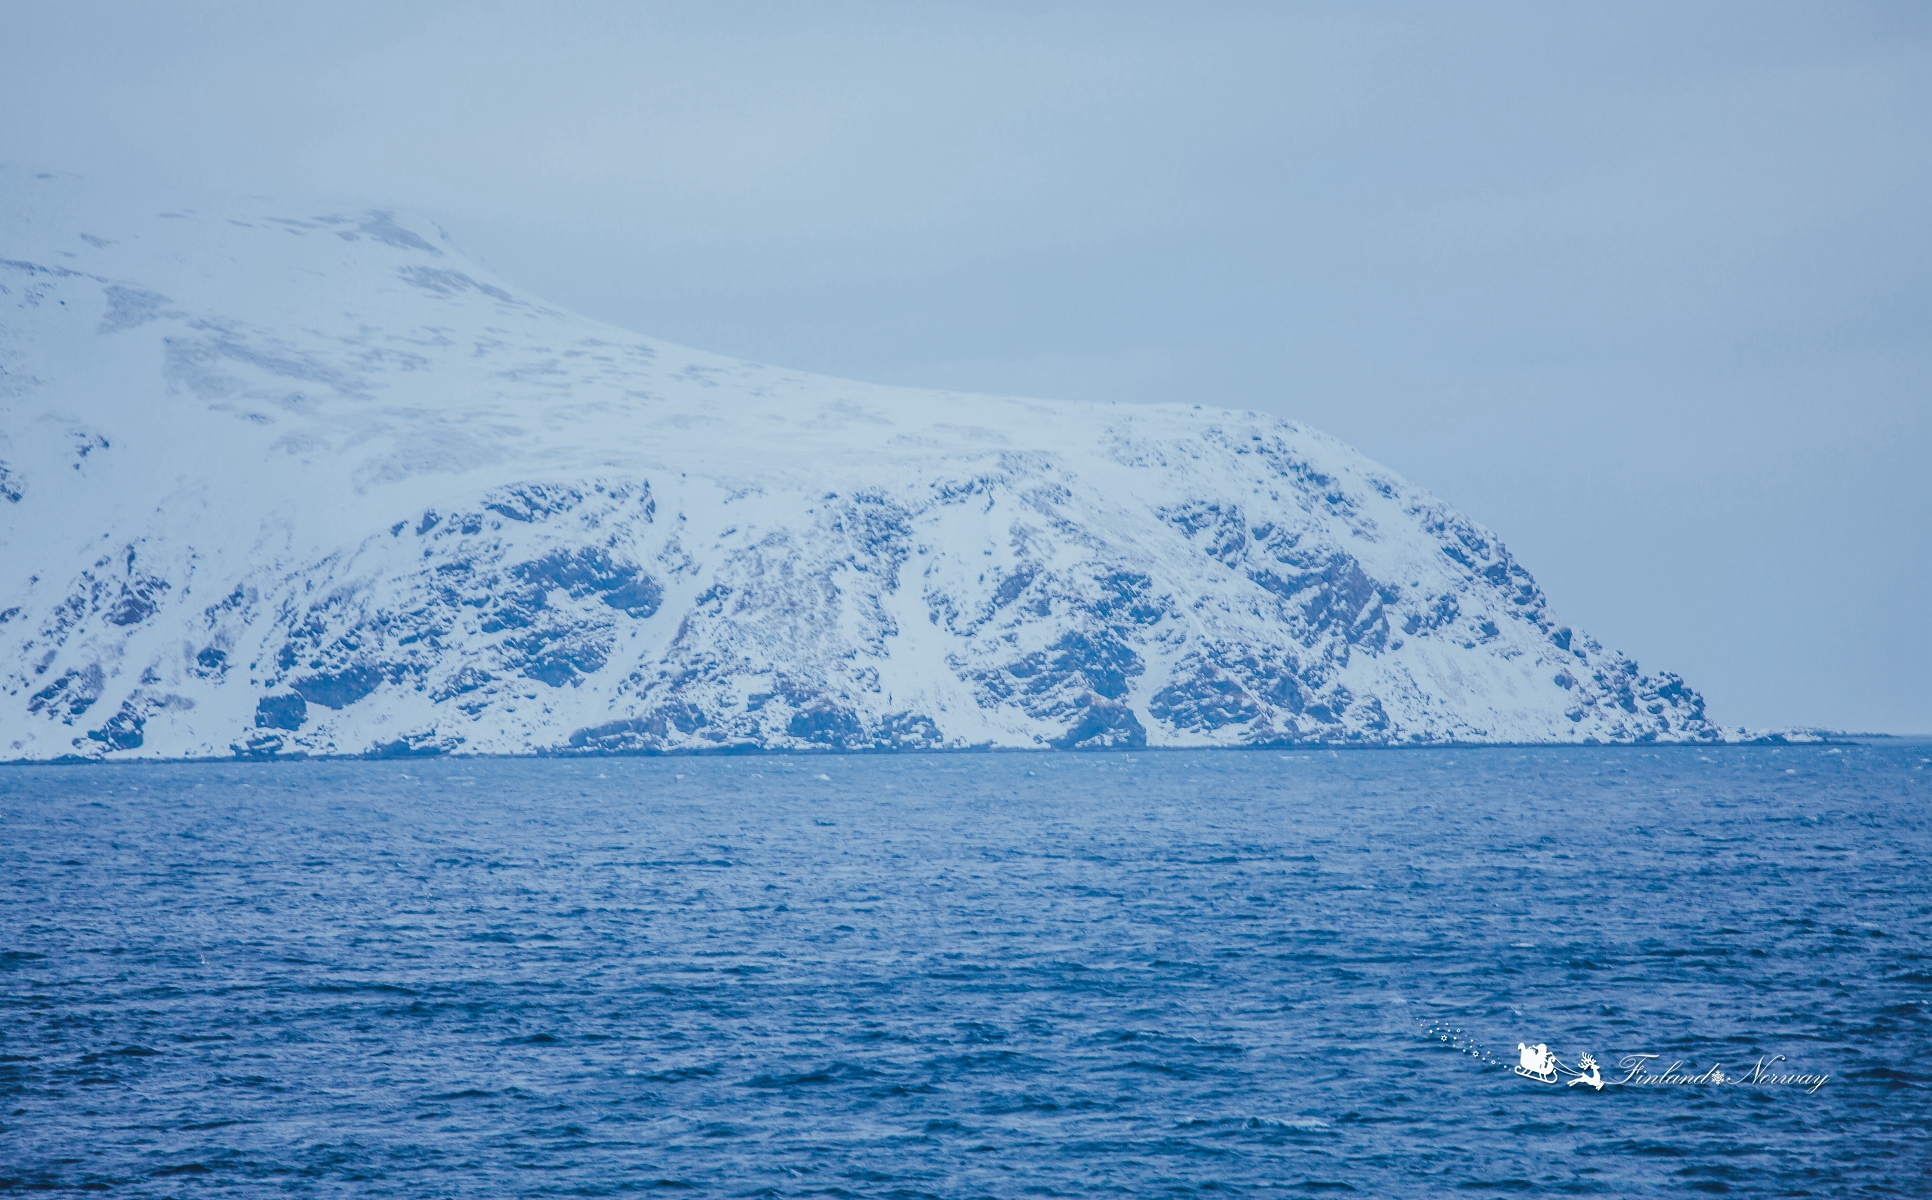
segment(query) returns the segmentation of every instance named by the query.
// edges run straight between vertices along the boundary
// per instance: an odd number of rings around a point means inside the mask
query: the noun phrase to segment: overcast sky
[[[1277,412],[1336,434],[1492,526],[1537,576],[1559,614],[1654,669],[1684,673],[1723,722],[1932,733],[1932,5],[1800,4],[686,4],[95,4],[0,4],[0,160],[130,187],[150,183],[423,211],[508,278],[564,306],[656,336],[767,362],[874,381],[1052,397],[1200,403]]]

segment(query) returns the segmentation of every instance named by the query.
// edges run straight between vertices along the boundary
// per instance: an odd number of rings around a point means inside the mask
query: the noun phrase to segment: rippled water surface
[[[1523,1192],[1863,1195],[1932,1193],[1931,745],[1822,748],[1484,750],[378,762],[0,768],[0,1188],[103,1188],[128,1194],[538,1195],[666,1191],[719,1196],[948,1196]],[[1737,1076],[1762,1059],[1827,1082],[1575,1087],[1516,1076],[1518,1042],[1545,1043],[1569,1064],[1591,1051],[1614,1081],[1623,1055]]]

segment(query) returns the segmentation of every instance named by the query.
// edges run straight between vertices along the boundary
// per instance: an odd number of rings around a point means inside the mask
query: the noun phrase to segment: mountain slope
[[[467,260],[434,225],[379,211],[333,212],[234,200],[116,205],[76,181],[0,174],[0,758],[577,752],[759,747],[1041,747],[1716,739],[1698,696],[1673,675],[1653,676],[1558,621],[1531,577],[1490,533],[1340,443],[1289,421],[1208,408],[1048,403],[869,386],[732,360],[621,331],[544,305]]]

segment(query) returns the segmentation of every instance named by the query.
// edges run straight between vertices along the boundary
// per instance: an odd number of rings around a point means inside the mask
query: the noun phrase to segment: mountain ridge
[[[591,753],[734,749],[1031,748],[1722,740],[1695,691],[1670,673],[1653,675],[1557,620],[1534,580],[1488,529],[1328,436],[1278,418],[1200,406],[1046,402],[883,387],[765,367],[614,329],[544,304],[466,258],[435,224],[388,210],[319,210],[221,197],[145,205],[5,169],[0,280],[0,758],[263,757],[330,754]]]

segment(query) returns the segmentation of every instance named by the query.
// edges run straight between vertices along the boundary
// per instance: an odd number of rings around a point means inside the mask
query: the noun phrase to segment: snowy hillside
[[[869,386],[732,360],[614,329],[546,305],[466,259],[433,224],[382,211],[335,211],[238,200],[118,204],[78,181],[0,172],[0,758],[619,751],[725,747],[1041,747],[1716,739],[1698,696],[1673,675],[1652,676],[1563,623],[1493,535],[1335,440],[1288,421],[1206,407],[1048,403]]]

